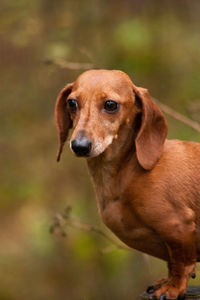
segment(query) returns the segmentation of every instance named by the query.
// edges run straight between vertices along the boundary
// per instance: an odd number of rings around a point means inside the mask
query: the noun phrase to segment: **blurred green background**
[[[65,84],[74,80],[83,70],[85,62],[96,68],[121,69],[128,73],[136,84],[148,88],[153,96],[196,121],[200,119],[200,1],[182,0],[169,1],[111,0],[1,0],[0,7],[0,97],[1,101],[0,118],[0,170],[0,300],[55,300],[59,299],[80,300],[103,300],[140,299],[139,294],[154,280],[164,276],[166,272],[165,263],[137,252],[117,249],[106,250],[113,245],[97,234],[68,227],[66,239],[59,234],[50,235],[49,228],[55,215],[62,212],[67,205],[72,205],[72,215],[77,217],[82,222],[98,226],[109,234],[98,216],[94,194],[84,159],[76,159],[66,147],[60,164],[56,164],[57,136],[53,113],[55,100],[59,91]],[[194,130],[166,115],[169,125],[169,138],[177,138],[200,141],[200,135]],[[72,62],[78,65],[67,64]]]

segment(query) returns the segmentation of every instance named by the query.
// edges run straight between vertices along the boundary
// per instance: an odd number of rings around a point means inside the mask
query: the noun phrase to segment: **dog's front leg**
[[[155,291],[154,295],[160,300],[161,295],[165,295],[166,299],[177,299],[179,295],[182,295],[186,293],[186,289],[188,280],[195,271],[196,256],[195,235],[195,227],[194,223],[190,224],[185,224],[181,226],[175,231],[170,232],[168,229],[167,235],[164,239],[168,250],[170,263],[170,276],[168,282],[165,282],[160,288]]]

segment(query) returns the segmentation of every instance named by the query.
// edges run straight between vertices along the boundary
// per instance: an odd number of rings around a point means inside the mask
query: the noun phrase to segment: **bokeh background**
[[[121,69],[128,73],[136,84],[148,88],[154,97],[194,120],[200,121],[200,1],[182,0],[150,0],[55,0],[1,0],[0,9],[0,174],[0,300],[103,300],[140,299],[139,294],[154,280],[164,276],[166,272],[165,263],[135,251],[119,249],[98,234],[66,226],[67,237],[63,237],[58,230],[56,234],[50,235],[49,229],[56,215],[62,213],[67,205],[72,205],[71,215],[84,223],[97,226],[113,238],[101,222],[97,212],[95,198],[84,160],[75,158],[69,150],[65,150],[60,164],[56,164],[57,136],[53,114],[55,100],[60,89],[67,83],[73,81],[86,67],[116,69]],[[177,138],[200,141],[200,136],[198,132],[171,117],[166,116],[169,124],[169,138]],[[197,284],[199,280],[191,282]]]

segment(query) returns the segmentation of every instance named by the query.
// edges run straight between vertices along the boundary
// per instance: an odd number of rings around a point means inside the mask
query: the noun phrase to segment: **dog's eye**
[[[68,99],[67,103],[68,109],[69,107],[70,112],[76,112],[77,108],[78,108],[78,104],[76,100],[74,99]]]
[[[105,100],[104,106],[104,110],[109,113],[113,113],[117,111],[118,111],[119,107],[119,105],[116,101],[112,100],[107,100],[106,102]]]

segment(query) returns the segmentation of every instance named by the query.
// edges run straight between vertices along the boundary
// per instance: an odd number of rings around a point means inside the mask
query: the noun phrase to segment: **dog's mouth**
[[[113,137],[111,136],[109,136],[103,139],[104,138],[98,138],[95,142],[91,142],[91,141],[88,137],[84,136],[79,136],[77,137],[71,141],[70,146],[71,149],[74,154],[78,157],[94,157],[98,156],[103,153],[112,142],[113,141]]]

